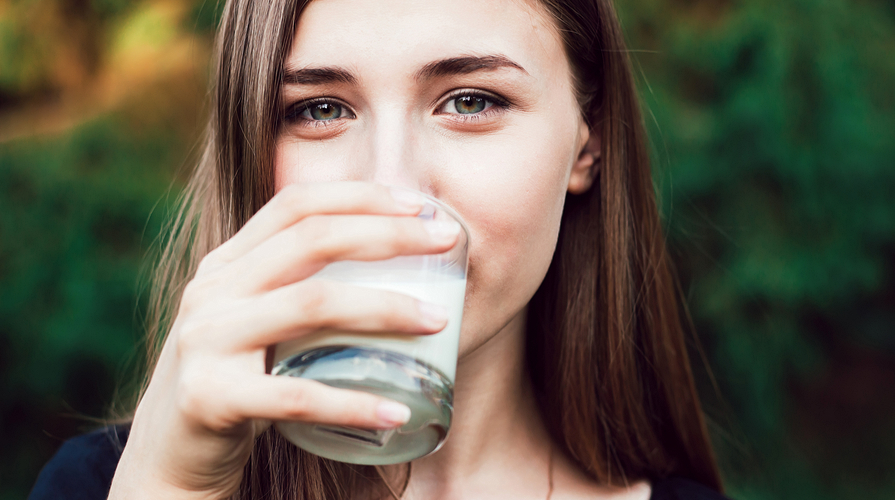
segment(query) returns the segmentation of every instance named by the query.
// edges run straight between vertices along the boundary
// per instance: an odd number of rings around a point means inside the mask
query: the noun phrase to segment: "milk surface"
[[[425,281],[354,281],[338,280],[343,283],[405,294],[426,302],[437,304],[446,308],[448,317],[447,326],[438,333],[430,335],[414,335],[401,333],[389,334],[362,334],[338,330],[322,330],[278,345],[275,353],[274,364],[292,355],[302,353],[315,348],[336,345],[345,345],[377,348],[406,355],[435,367],[453,383],[455,378],[460,330],[465,295],[466,279],[440,279]]]

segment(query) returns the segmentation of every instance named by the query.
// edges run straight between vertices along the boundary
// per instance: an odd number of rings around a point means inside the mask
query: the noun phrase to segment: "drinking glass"
[[[334,387],[363,391],[386,397],[407,405],[411,410],[411,419],[398,429],[376,430],[288,421],[275,422],[276,429],[290,441],[309,452],[338,461],[357,464],[380,465],[404,462],[426,455],[438,449],[447,437],[452,418],[453,386],[465,293],[468,258],[469,230],[458,214],[442,202],[425,194],[407,190],[423,198],[426,203],[417,217],[422,219],[458,221],[462,227],[457,243],[448,251],[440,254],[403,256],[376,262],[342,261],[331,263],[308,279],[332,280],[359,286],[401,293],[445,307],[448,314],[448,325],[437,334],[422,336],[392,333],[366,334],[327,329],[276,346],[272,374],[312,379]]]

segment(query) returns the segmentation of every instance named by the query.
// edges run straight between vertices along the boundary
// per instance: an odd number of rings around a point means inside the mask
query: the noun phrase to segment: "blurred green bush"
[[[719,398],[706,372],[699,378],[732,497],[747,499],[895,498],[895,397],[895,116],[895,4],[878,0],[751,0],[636,0],[618,3],[640,77],[656,161],[656,179],[672,247],[694,319],[720,390]],[[0,500],[24,497],[40,468],[62,441],[92,425],[80,416],[102,417],[118,379],[128,376],[128,361],[139,357],[141,299],[138,273],[169,212],[198,134],[207,43],[218,11],[198,0],[188,10],[165,1],[92,1],[75,14],[62,0],[13,1],[0,10],[0,428]],[[175,54],[182,47],[197,61],[181,66],[161,65],[157,53]],[[134,59],[161,76],[150,84],[136,85],[148,73],[134,73]],[[65,71],[73,57],[81,69],[76,78]],[[74,16],[66,30],[47,30]]]
[[[721,427],[716,440],[732,491],[737,498],[895,498],[895,397],[895,202],[895,11],[891,2],[847,2],[839,0],[716,1],[619,2],[630,40],[639,68],[657,164],[657,181],[667,225],[698,332],[706,348],[725,402],[719,406],[706,386],[707,405]]]
[[[61,138],[29,140],[0,146],[0,281],[0,394],[0,456],[3,466],[0,478],[0,498],[23,498],[41,465],[59,444],[59,440],[88,426],[77,415],[101,416],[129,356],[134,356],[139,337],[135,320],[138,270],[146,248],[160,228],[159,215],[165,211],[153,207],[170,181],[170,169],[161,168],[161,161],[178,162],[170,153],[171,140],[163,134],[135,134],[113,116],[83,126]]]

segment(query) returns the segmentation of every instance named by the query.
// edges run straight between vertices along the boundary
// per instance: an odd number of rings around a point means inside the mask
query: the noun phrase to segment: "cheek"
[[[282,138],[277,142],[274,162],[275,176],[275,188],[277,192],[288,184],[345,180],[352,177],[348,167],[350,163],[345,156],[344,148],[327,147],[326,143],[302,142],[287,138]],[[299,158],[306,167],[299,169]],[[306,166],[312,165],[313,169]]]
[[[476,154],[454,162],[450,177],[438,183],[443,186],[463,186],[462,197],[444,193],[445,197],[466,219],[471,231],[470,268],[461,352],[468,352],[486,340],[523,309],[540,284],[553,257],[574,150],[574,133],[561,126],[545,130],[541,121],[541,126],[495,138],[493,147],[468,148]],[[569,137],[568,141],[548,141],[544,137]]]
[[[491,173],[471,176],[474,181],[470,187],[471,192],[469,199],[473,201],[457,209],[472,220],[473,241],[483,244],[478,252],[472,252],[472,257],[486,259],[489,267],[495,271],[504,270],[518,264],[532,264],[536,261],[549,260],[552,253],[554,234],[558,228],[564,197],[565,165],[554,156],[547,154],[535,154],[519,155],[517,150],[513,155],[505,154],[504,166]],[[505,278],[510,278],[509,273],[501,273]]]
[[[410,185],[441,199],[458,211],[470,227],[470,264],[460,354],[469,352],[486,341],[522,310],[540,285],[553,257],[571,167],[575,151],[577,116],[567,119],[532,114],[502,130],[482,135],[461,137],[445,135],[417,128],[409,131],[401,164]],[[278,144],[275,164],[277,190],[290,183],[341,180],[378,180],[378,169],[387,170],[388,165],[370,161],[375,153],[365,148],[362,135],[348,134],[331,143],[282,140]]]

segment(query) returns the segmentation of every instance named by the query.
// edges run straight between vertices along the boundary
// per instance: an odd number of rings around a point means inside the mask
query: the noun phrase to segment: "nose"
[[[380,184],[403,187],[422,191],[427,184],[425,168],[417,152],[420,145],[419,129],[413,125],[411,118],[398,110],[394,109],[375,114],[365,141],[366,157],[364,168],[364,179]]]

